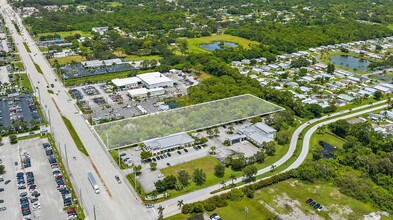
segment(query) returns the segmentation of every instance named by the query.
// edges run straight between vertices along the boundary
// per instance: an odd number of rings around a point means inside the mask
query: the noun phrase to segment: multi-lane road
[[[0,0],[1,11],[7,26],[10,31],[16,47],[19,52],[22,62],[43,108],[46,118],[50,125],[50,129],[54,135],[55,140],[68,167],[72,182],[84,209],[88,219],[131,219],[156,219],[157,215],[153,209],[147,209],[142,205],[137,197],[133,196],[134,192],[126,181],[120,184],[115,180],[114,176],[120,172],[110,159],[108,154],[100,142],[94,135],[91,128],[81,114],[74,114],[79,111],[75,104],[68,95],[64,87],[58,79],[53,70],[27,31],[24,27],[20,18],[8,4],[5,0]],[[78,150],[61,117],[62,115],[66,117],[70,120],[90,155],[88,158]],[[100,195],[95,193],[87,179],[87,172],[93,171],[97,177],[101,191]],[[50,88],[52,83],[55,88],[51,88],[57,95],[48,93],[48,85]],[[20,36],[17,32],[12,22],[13,20],[20,28]],[[34,64],[39,65],[44,74],[40,74],[37,70]],[[27,51],[22,42],[26,42],[31,52]],[[75,159],[68,159],[75,157]]]
[[[120,185],[113,177],[120,172],[110,158],[103,145],[94,134],[93,129],[85,120],[72,100],[49,64],[23,25],[21,19],[6,2],[6,0],[0,0],[1,12],[11,33],[27,73],[43,108],[44,113],[63,157],[68,167],[73,183],[88,219],[156,219],[157,215],[154,209],[147,209],[140,203],[139,199],[126,180]],[[279,160],[272,165],[277,167],[287,162],[294,154],[299,137],[303,131],[309,124],[330,118],[334,118],[320,123],[310,128],[304,136],[302,149],[297,159],[286,170],[293,169],[299,166],[306,158],[309,149],[309,142],[312,134],[319,126],[333,122],[337,120],[351,117],[384,108],[386,106],[370,108],[368,105],[355,108],[352,111],[369,108],[365,110],[350,114],[348,110],[313,120],[298,127],[292,137],[288,152]],[[165,207],[164,214],[169,215],[179,212],[177,201],[182,199],[187,203],[205,199],[211,196],[210,192],[220,188],[219,184],[187,194],[161,203],[159,204]],[[76,147],[61,117],[63,115],[70,120],[81,139],[90,156],[86,157]],[[101,194],[95,194],[88,181],[87,176],[88,171],[94,171],[98,177]],[[258,176],[270,171],[270,166],[258,171]],[[11,21],[13,21],[18,25],[21,31],[20,36]],[[39,65],[44,74],[38,73],[34,64]],[[58,94],[50,94],[47,89],[53,84],[55,88],[49,88]],[[26,42],[31,52],[27,51],[22,42]],[[380,104],[385,101],[382,101],[374,104]],[[69,160],[74,157],[77,159]],[[338,117],[343,114],[347,115]],[[241,181],[240,177],[237,182]]]

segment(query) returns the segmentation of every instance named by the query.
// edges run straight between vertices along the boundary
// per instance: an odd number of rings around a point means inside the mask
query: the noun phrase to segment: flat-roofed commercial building
[[[156,138],[144,141],[144,148],[145,150],[150,152],[154,155],[173,150],[191,146],[193,145],[195,141],[191,136],[184,132],[180,132],[182,133],[179,133],[168,136],[161,138]]]
[[[140,74],[136,76],[142,81],[142,84],[146,87],[150,89],[154,88],[165,87],[173,87],[174,85],[174,81],[166,76],[159,72],[152,72],[150,73]]]

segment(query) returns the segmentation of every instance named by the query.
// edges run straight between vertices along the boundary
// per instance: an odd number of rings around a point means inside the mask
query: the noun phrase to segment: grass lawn
[[[70,86],[79,85],[88,82],[94,83],[106,81],[109,81],[116,78],[123,78],[128,77],[128,75],[132,72],[130,71],[121,71],[123,72],[110,73],[92,76],[78,78],[74,78],[65,80],[65,84],[66,86]],[[155,71],[150,69],[151,70],[138,70],[137,74],[145,73]]]
[[[318,133],[318,131],[316,131],[312,136],[310,140],[310,148],[309,152],[310,152],[307,157],[307,159],[311,159],[313,150],[317,148],[317,147],[321,147],[319,144],[320,141],[323,141],[329,144],[338,148],[342,148],[343,145],[345,141],[344,139],[334,134],[329,131],[327,131],[323,133]],[[328,128],[325,129],[328,130]]]
[[[26,42],[23,42],[23,44],[25,48],[28,53],[31,53],[31,51]]]
[[[85,57],[77,55],[73,56],[69,56],[60,58],[55,58],[49,59],[49,61],[51,64],[52,66],[54,63],[56,59],[60,65],[63,65],[71,63],[73,61],[77,62],[78,63],[85,61],[86,59]]]
[[[162,57],[157,55],[144,56],[130,55],[131,56],[127,56],[123,59],[131,61],[148,60],[158,60],[162,59]]]
[[[89,155],[84,146],[79,136],[75,130],[72,124],[69,119],[65,118],[67,117],[62,116],[62,118],[65,124],[77,147],[81,152],[87,156],[89,156]]]
[[[213,43],[213,42],[222,41],[232,42],[240,45],[244,48],[249,49],[251,44],[252,45],[258,45],[259,43],[255,41],[253,41],[243,38],[230,35],[226,34],[221,34],[223,35],[214,35],[205,37],[197,38],[186,38],[188,45],[188,51],[191,52],[198,53],[209,52],[198,45],[202,44]]]
[[[223,178],[219,178],[214,175],[214,167],[220,162],[215,158],[211,156],[206,157],[194,160],[181,164],[162,169],[161,171],[165,176],[172,175],[177,176],[177,174],[180,170],[184,170],[188,172],[192,176],[194,168],[199,168],[203,169],[206,174],[206,182],[202,186],[198,186],[191,182],[189,186],[184,188],[182,191],[172,190],[168,190],[172,198],[181,195],[200,189],[208,187],[216,184],[220,184],[222,181],[230,181],[230,177],[233,173],[237,178],[241,178],[243,175],[243,171],[235,171],[230,168],[225,168],[225,174]],[[277,161],[288,151],[289,145],[282,146],[278,145],[276,147],[276,152],[274,156],[266,156],[264,163],[254,163],[258,170],[268,167],[272,164]],[[245,183],[243,181],[237,184],[240,185]],[[271,175],[273,173],[267,173],[267,175]]]
[[[367,99],[363,99],[362,98],[361,103],[357,104],[353,103],[345,105],[346,106],[341,106],[337,107],[336,113],[337,112],[350,109],[360,106],[365,105],[379,101],[375,99],[374,99],[372,95],[371,97],[365,98]],[[381,98],[384,99],[387,97],[385,96],[383,97]]]
[[[363,219],[363,215],[378,211],[369,204],[367,204],[341,194],[337,188],[325,183],[320,183],[312,184],[293,179],[284,181],[257,191],[253,199],[244,198],[239,202],[229,202],[227,207],[217,209],[209,214],[216,213],[223,219],[245,219],[244,207],[248,207],[248,219],[275,219],[276,214],[281,215],[279,219],[300,219],[305,216],[295,216],[292,214],[301,212],[309,219],[316,219],[317,216],[327,219],[331,219],[338,216],[344,219]],[[304,202],[309,198],[312,198],[327,209],[324,211],[318,212]],[[185,215],[179,214],[165,219],[172,220],[176,220],[185,219],[193,215]],[[271,211],[266,208],[266,204],[274,210]]]
[[[14,64],[16,68],[18,68],[19,71],[23,71],[24,70],[24,66],[23,66],[22,62],[17,62]]]
[[[89,32],[86,32],[78,30],[74,31],[69,31],[61,32],[47,33],[43,33],[37,34],[35,37],[37,41],[41,36],[52,35],[56,34],[60,35],[61,38],[64,39],[64,37],[68,36],[72,36],[78,33],[83,37],[88,37],[93,35]]]
[[[28,77],[27,74],[23,73],[25,74],[18,74],[21,78],[22,76],[22,82],[21,82],[23,87],[27,89],[26,90],[30,93],[34,92],[33,91],[33,90]]]
[[[122,6],[122,3],[118,2],[107,2],[108,6],[113,7],[118,7]]]

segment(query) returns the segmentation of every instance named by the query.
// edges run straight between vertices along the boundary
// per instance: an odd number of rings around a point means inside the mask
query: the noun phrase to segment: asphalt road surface
[[[34,41],[24,27],[19,16],[15,13],[5,0],[0,0],[1,12],[11,33],[27,73],[38,97],[57,144],[60,149],[63,159],[69,168],[69,172],[75,188],[78,192],[78,196],[81,201],[88,219],[131,219],[156,219],[156,214],[153,209],[146,209],[139,201],[126,180],[120,184],[115,180],[114,175],[121,173],[111,161],[108,154],[94,134],[91,128],[80,114],[75,114],[78,110],[75,104],[70,99],[66,91],[57,78],[50,65],[36,45]],[[74,142],[60,116],[63,115],[69,119],[82,140],[83,144],[90,154],[89,158],[83,155],[76,147]],[[87,178],[87,172],[94,171],[101,191],[101,194],[95,194]],[[47,86],[54,85],[53,91],[58,92],[58,95],[49,94]],[[21,35],[18,34],[11,20],[13,20],[18,24],[21,31]],[[33,63],[39,64],[44,74],[38,73]],[[27,52],[22,42],[26,42],[32,53]],[[69,159],[75,157],[76,159]]]

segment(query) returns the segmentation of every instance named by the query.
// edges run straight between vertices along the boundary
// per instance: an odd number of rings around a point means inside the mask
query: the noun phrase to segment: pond
[[[337,148],[323,141],[320,141],[319,144],[323,147],[322,154],[323,152],[323,157],[326,158],[334,158],[333,154],[337,149]]]
[[[233,47],[237,47],[238,45],[238,44],[230,42],[222,41],[218,42],[216,42],[208,44],[200,44],[200,48],[201,46],[202,48],[210,51],[214,51],[215,50],[224,48],[226,46]]]
[[[339,56],[334,56],[330,58],[333,63],[340,66],[352,69],[352,70],[365,71],[369,65],[370,63],[370,61],[352,56],[341,55]]]

